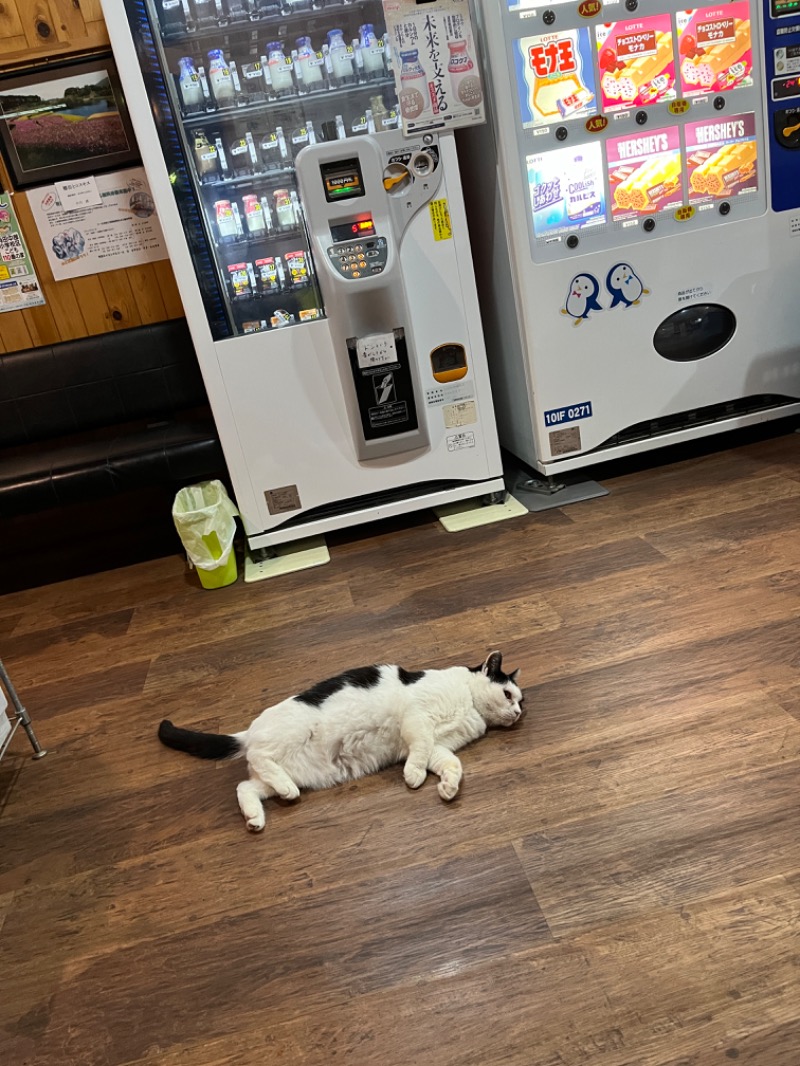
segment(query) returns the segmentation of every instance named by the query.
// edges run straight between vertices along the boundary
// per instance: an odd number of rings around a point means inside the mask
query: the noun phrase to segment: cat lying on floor
[[[368,774],[405,759],[404,780],[414,790],[422,785],[429,769],[439,777],[438,792],[447,802],[457,796],[463,769],[454,751],[484,734],[489,726],[511,726],[520,718],[523,695],[516,683],[519,671],[502,673],[502,654],[495,650],[481,666],[409,671],[394,665],[375,665],[347,671],[264,710],[245,731],[231,735],[210,734],[177,728],[168,719],[161,722],[158,736],[165,745],[208,760],[246,755],[250,777],[237,786],[238,803],[250,831],[261,831],[265,826],[264,799],[274,795],[286,800],[297,799],[300,789],[321,789]]]

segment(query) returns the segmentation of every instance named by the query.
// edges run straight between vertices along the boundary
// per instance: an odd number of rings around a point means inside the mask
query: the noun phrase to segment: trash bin
[[[235,553],[233,547],[238,512],[220,480],[213,480],[180,489],[174,500],[172,512],[174,523],[190,561],[196,569],[202,586],[208,589],[224,587],[236,581],[238,574]]]

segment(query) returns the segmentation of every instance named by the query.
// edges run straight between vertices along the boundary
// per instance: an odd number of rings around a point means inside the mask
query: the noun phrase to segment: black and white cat
[[[519,671],[502,673],[502,654],[495,650],[478,668],[456,667],[411,672],[395,665],[375,665],[347,671],[264,710],[245,731],[231,735],[209,734],[176,728],[168,719],[161,722],[158,736],[165,745],[205,759],[221,759],[245,754],[251,776],[237,786],[238,803],[249,829],[260,832],[265,826],[263,799],[276,795],[286,800],[297,799],[300,789],[321,789],[368,774],[405,759],[404,780],[414,790],[422,785],[429,769],[439,777],[438,790],[443,800],[452,800],[458,792],[463,768],[454,751],[484,734],[489,726],[511,726],[521,717],[523,695],[516,683]]]

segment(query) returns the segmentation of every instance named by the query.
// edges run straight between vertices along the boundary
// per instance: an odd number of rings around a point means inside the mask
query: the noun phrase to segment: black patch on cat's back
[[[425,671],[408,671],[401,667],[398,667],[398,678],[403,685],[411,685],[422,679],[425,675]]]
[[[315,707],[320,707],[325,701],[348,685],[357,688],[368,689],[376,686],[380,680],[380,671],[378,666],[373,665],[353,669],[318,683],[294,698]]]

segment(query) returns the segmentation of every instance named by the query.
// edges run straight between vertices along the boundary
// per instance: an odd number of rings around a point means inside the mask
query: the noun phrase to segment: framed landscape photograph
[[[20,189],[120,167],[140,160],[114,60],[110,54],[92,60],[60,65],[0,79],[0,145],[15,187]]]

